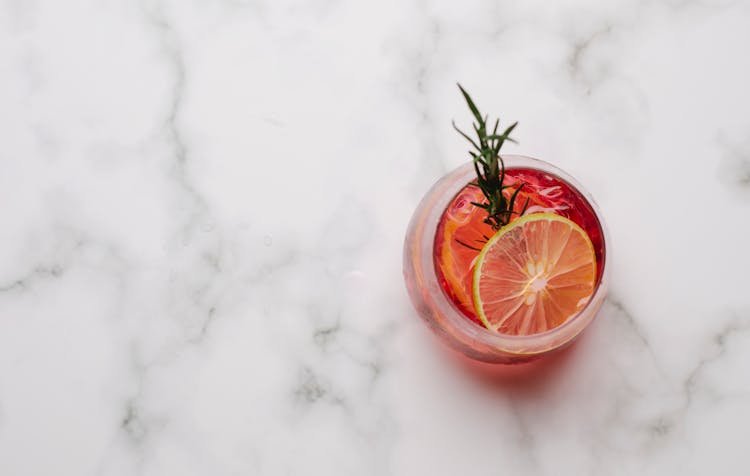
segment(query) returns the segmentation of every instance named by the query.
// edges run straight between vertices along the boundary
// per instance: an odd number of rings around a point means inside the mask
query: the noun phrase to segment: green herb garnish
[[[459,88],[465,99],[468,106],[476,120],[473,126],[477,136],[477,142],[458,128],[453,121],[453,126],[464,138],[470,142],[474,149],[469,151],[472,158],[477,177],[477,181],[473,185],[480,188],[486,199],[485,203],[470,202],[475,206],[485,209],[488,215],[484,222],[489,225],[496,231],[509,223],[513,214],[524,215],[529,203],[528,197],[520,212],[514,212],[515,200],[525,183],[505,185],[505,168],[503,160],[499,153],[504,141],[517,142],[509,136],[518,123],[511,124],[502,134],[498,134],[499,118],[495,121],[492,132],[488,134],[487,123],[488,116],[482,117],[477,107],[467,92],[458,84]],[[515,187],[509,199],[504,196],[503,191]]]

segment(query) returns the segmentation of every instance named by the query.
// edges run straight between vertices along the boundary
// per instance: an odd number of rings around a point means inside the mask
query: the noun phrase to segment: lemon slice
[[[521,217],[499,230],[486,244],[479,255],[473,277],[473,290],[474,304],[478,317],[488,329],[504,334],[525,335],[540,333],[561,325],[586,305],[594,292],[596,283],[596,257],[591,241],[585,231],[571,220],[551,213],[541,213]]]

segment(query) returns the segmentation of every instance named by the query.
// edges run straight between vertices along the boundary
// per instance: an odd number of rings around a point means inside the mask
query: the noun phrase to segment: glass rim
[[[454,330],[472,339],[497,350],[517,355],[534,355],[546,352],[565,345],[583,331],[595,316],[605,296],[609,281],[608,250],[610,238],[600,210],[594,199],[580,183],[568,173],[545,161],[521,155],[502,154],[506,169],[521,168],[529,168],[552,174],[570,184],[590,205],[598,222],[602,235],[602,267],[601,276],[591,297],[586,305],[562,324],[544,332],[527,335],[515,335],[498,333],[483,327],[469,319],[455,304],[440,285],[434,260],[434,247],[437,228],[443,213],[458,192],[476,176],[471,162],[461,165],[442,178],[436,185],[444,179],[451,179],[451,186],[437,199],[424,224],[424,232],[421,237],[423,254],[420,258],[422,269],[427,282],[439,283],[437,286],[428,286],[428,292],[432,301]]]

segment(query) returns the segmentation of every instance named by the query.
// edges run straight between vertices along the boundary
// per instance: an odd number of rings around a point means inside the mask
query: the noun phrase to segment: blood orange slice
[[[503,334],[524,335],[540,333],[560,325],[586,305],[593,294],[596,282],[596,257],[591,241],[585,231],[571,220],[551,213],[540,213],[521,217],[499,230],[486,244],[479,255],[473,277],[473,289],[474,305],[478,316],[487,328]]]

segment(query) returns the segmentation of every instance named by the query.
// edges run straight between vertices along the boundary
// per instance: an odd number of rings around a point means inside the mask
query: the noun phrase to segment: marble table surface
[[[0,475],[748,475],[750,408],[750,2],[725,0],[560,1],[356,1],[333,0],[101,1],[3,0],[0,8]],[[469,365],[438,343],[411,307],[401,278],[401,253],[405,227],[422,194],[441,175],[466,161],[465,145],[449,123],[470,121],[454,83],[460,80],[486,111],[520,123],[511,151],[552,161],[586,185],[602,209],[612,236],[612,287],[601,314],[574,347],[558,358],[535,366],[488,368]]]

